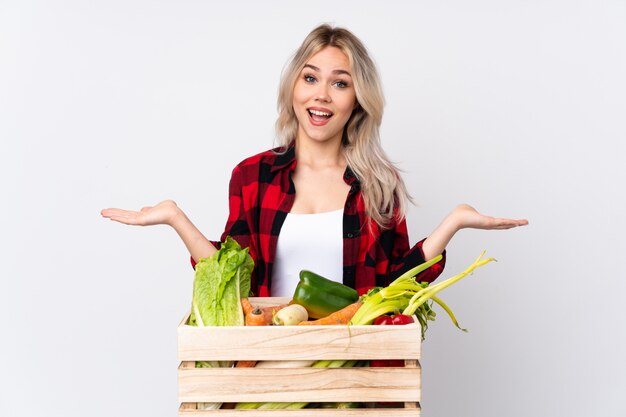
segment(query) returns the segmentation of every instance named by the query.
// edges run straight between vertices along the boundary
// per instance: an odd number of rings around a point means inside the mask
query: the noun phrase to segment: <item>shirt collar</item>
[[[295,147],[292,143],[287,149],[284,153],[279,153],[276,157],[272,166],[269,172],[275,172],[291,166],[292,168],[295,167]],[[273,151],[280,152],[284,149],[282,148],[277,148]]]
[[[274,173],[275,172],[283,169],[288,168],[294,169],[296,164],[295,145],[291,144],[284,153],[279,153],[276,157],[272,166],[270,172]],[[360,183],[356,176],[352,170],[349,166],[347,166],[343,176],[344,181],[349,185],[354,186],[355,188],[360,186]],[[280,152],[283,148],[278,148],[274,150]]]
[[[347,166],[343,177],[346,184],[350,185],[355,189],[360,186],[360,183],[356,176],[352,170],[349,166]]]

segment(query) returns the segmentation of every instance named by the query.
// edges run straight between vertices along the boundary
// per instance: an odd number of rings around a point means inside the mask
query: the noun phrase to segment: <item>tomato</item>
[[[374,320],[373,324],[376,325],[390,325],[394,324],[392,321],[392,317],[387,315],[381,315]]]
[[[399,315],[394,315],[391,320],[393,325],[403,325],[413,323],[414,321],[412,317],[408,315],[398,314]]]
[[[414,321],[412,316],[399,314],[392,316],[386,315],[382,315],[376,318],[373,323],[375,325],[403,325],[413,323]],[[405,366],[404,360],[391,359],[393,360],[370,360],[370,367],[396,367],[400,368]],[[391,402],[377,402],[376,406],[380,408],[395,408],[402,407],[403,403]]]
[[[374,320],[373,324],[376,325],[392,325],[392,317],[388,315],[381,315]],[[389,364],[389,360],[371,360],[370,362],[370,366],[373,367],[386,367],[390,366]]]

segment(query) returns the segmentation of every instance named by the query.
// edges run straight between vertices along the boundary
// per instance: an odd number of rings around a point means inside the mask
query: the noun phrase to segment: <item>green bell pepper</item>
[[[330,280],[308,270],[301,270],[299,277],[299,282],[294,293],[292,303],[296,303],[305,307],[310,317],[317,319],[327,316],[357,301],[359,298],[357,291],[341,283]]]

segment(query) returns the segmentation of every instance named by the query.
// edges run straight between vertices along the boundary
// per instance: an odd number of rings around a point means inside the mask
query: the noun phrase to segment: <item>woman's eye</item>
[[[342,81],[336,81],[335,85],[340,88],[344,88],[348,87],[348,84],[346,82]]]
[[[304,78],[304,80],[308,83],[312,83],[316,81],[316,80],[313,76],[309,75],[305,75]]]

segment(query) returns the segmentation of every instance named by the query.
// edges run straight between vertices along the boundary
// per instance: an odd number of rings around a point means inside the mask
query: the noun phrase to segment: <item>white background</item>
[[[422,1],[416,2],[344,1],[289,2],[129,1],[20,1],[0,1],[0,206],[2,257],[0,264],[0,416],[9,417],[42,414],[52,416],[177,415],[176,328],[189,306],[193,273],[184,247],[174,232],[166,227],[132,228],[103,220],[98,213],[104,207],[138,208],[168,198],[175,199],[208,237],[219,238],[227,215],[227,185],[232,167],[245,157],[273,146],[276,95],[281,69],[309,31],[323,21],[347,27],[363,40],[380,68],[387,100],[382,136],[388,154],[405,172],[405,179],[418,204],[408,215],[412,243],[427,235],[455,205],[464,201],[491,215],[530,219],[530,226],[505,232],[461,231],[449,245],[445,278],[462,270],[484,249],[499,260],[441,294],[470,333],[457,331],[442,312],[428,332],[423,354],[423,415],[427,417],[484,416],[626,416],[626,376],[624,325],[624,163],[626,131],[626,4],[622,1]]]

